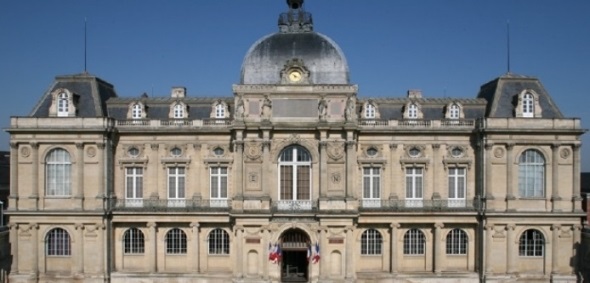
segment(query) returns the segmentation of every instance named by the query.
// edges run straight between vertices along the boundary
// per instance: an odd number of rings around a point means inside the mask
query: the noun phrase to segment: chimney
[[[171,93],[171,97],[174,98],[182,98],[186,97],[186,88],[184,87],[172,87]]]
[[[410,89],[409,91],[408,89],[407,96],[409,98],[422,98],[422,91],[418,89]]]

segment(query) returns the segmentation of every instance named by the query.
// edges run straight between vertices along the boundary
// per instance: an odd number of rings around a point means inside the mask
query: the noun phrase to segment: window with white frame
[[[173,118],[178,119],[184,118],[185,116],[184,112],[185,110],[183,105],[179,103],[178,103],[174,106],[173,111]]]
[[[71,241],[69,233],[65,230],[61,228],[54,228],[49,231],[46,236],[45,242],[46,246],[46,256],[71,256]]]
[[[67,117],[69,113],[69,96],[66,92],[62,92],[58,94],[57,112],[57,116],[60,117]]]
[[[544,253],[545,242],[543,234],[539,231],[535,229],[529,229],[524,231],[520,238],[519,243],[519,256],[532,257],[543,257]]]
[[[450,106],[449,113],[449,118],[452,119],[459,119],[460,117],[460,106],[455,103],[454,103]]]
[[[210,182],[211,204],[215,206],[227,206],[228,188],[228,167],[210,167]]]
[[[177,200],[185,198],[185,167],[168,167],[168,200]]]
[[[363,206],[366,207],[379,206],[380,204],[380,172],[381,168],[377,167],[363,167]]]
[[[230,251],[229,244],[229,237],[228,233],[224,230],[219,228],[216,228],[210,232],[208,238],[209,254],[222,255],[228,255]]]
[[[125,231],[123,238],[124,254],[144,254],[145,241],[143,232],[136,228],[130,228]]]
[[[522,116],[525,117],[534,117],[534,112],[535,114],[534,107],[534,96],[530,93],[525,93],[522,98]]]
[[[457,228],[450,231],[447,236],[446,241],[446,254],[451,255],[466,255],[467,251],[468,237],[466,232]]]
[[[465,195],[466,191],[466,168],[452,167],[448,169],[448,190],[449,206],[464,206],[466,197]]]
[[[373,229],[365,230],[361,236],[361,255],[380,255],[382,252],[382,236],[377,230]]]
[[[543,197],[545,189],[545,160],[542,154],[538,150],[529,149],[522,153],[519,159],[519,193],[521,197]]]
[[[46,196],[71,196],[71,165],[70,154],[64,149],[58,148],[50,151],[46,158]]]
[[[178,228],[173,228],[167,232],[165,239],[166,245],[166,254],[187,254],[187,237],[184,231]]]
[[[403,243],[403,251],[404,255],[424,255],[425,251],[425,237],[423,232],[417,229],[410,229],[405,233]]]
[[[423,168],[417,167],[406,167],[406,206],[413,207],[420,207],[424,204],[422,203],[423,197]]]
[[[417,119],[418,117],[418,107],[417,105],[412,103],[413,104],[409,104],[408,109],[408,118],[411,119]]]
[[[142,118],[142,114],[143,110],[141,105],[139,103],[135,103],[132,107],[132,119],[140,119]]]
[[[143,167],[129,167],[125,168],[126,178],[126,193],[125,197],[128,204],[131,202],[137,202],[138,206],[142,202],[143,198]]]
[[[370,103],[366,103],[365,108],[364,115],[366,119],[374,119],[376,116],[375,106]]]
[[[304,147],[297,145],[286,147],[281,153],[279,159],[279,175],[280,179],[279,184],[279,200],[310,200],[311,196],[311,157],[309,152]]]
[[[218,103],[215,107],[215,118],[220,119],[222,119],[226,117],[225,114],[225,105],[222,103]]]

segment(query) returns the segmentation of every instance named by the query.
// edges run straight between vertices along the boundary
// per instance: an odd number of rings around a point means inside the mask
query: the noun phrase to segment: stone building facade
[[[578,119],[564,117],[538,79],[509,73],[484,84],[476,98],[428,98],[413,89],[405,97],[363,98],[350,82],[347,61],[335,41],[314,31],[310,14],[302,9],[302,0],[289,0],[289,11],[279,16],[279,31],[257,41],[245,55],[240,82],[233,86],[234,97],[191,98],[184,87],[173,87],[169,97],[118,97],[112,85],[90,74],[58,76],[27,117],[11,117],[11,187],[10,202],[11,282],[433,282],[575,282],[579,263],[578,246],[581,241],[580,172],[580,137],[584,132]]]

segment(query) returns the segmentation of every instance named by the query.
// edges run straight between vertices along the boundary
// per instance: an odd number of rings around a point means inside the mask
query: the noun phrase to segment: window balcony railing
[[[396,128],[409,129],[440,128],[474,128],[477,120],[471,119],[456,119],[434,120],[409,119],[397,120],[368,119],[367,119],[359,119],[359,125],[364,128]]]
[[[211,127],[230,127],[233,123],[231,119],[213,119],[192,120],[188,119],[175,119],[161,120],[141,119],[119,120],[116,121],[116,126],[126,128],[140,128],[144,127],[163,128],[179,127],[188,128]]]
[[[407,199],[403,200],[365,200],[361,201],[359,210],[364,211],[478,211],[481,207],[481,201],[476,200],[456,199],[426,200],[418,199]]]
[[[317,204],[311,200],[278,200],[273,203],[273,210],[280,212],[296,212],[309,211],[316,210]]]
[[[110,199],[110,206],[113,211],[229,211],[231,208],[231,200],[216,199],[214,200],[178,199]]]

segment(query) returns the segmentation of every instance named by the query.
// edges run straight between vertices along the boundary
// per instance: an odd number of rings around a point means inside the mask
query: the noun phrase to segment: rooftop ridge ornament
[[[289,7],[289,12],[281,13],[278,20],[279,31],[283,33],[288,33],[309,32],[313,31],[313,23],[311,13],[305,12],[303,8],[303,4],[304,0],[286,0]]]

